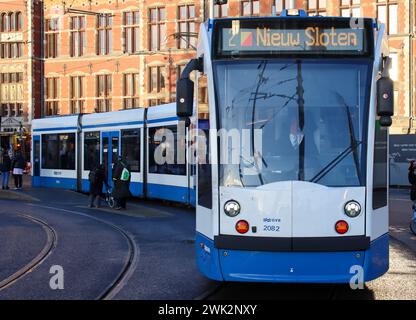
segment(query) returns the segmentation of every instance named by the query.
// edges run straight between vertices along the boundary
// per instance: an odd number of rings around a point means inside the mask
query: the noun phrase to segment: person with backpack
[[[129,165],[125,163],[120,156],[113,170],[113,178],[114,186],[112,194],[116,202],[116,210],[126,209],[127,202],[127,198],[131,196],[130,189],[130,184],[131,176],[130,169]]]
[[[104,183],[107,189],[109,188],[103,165],[101,164],[90,171],[89,176],[90,188],[89,207],[92,208],[94,207],[94,203],[96,208],[99,208],[101,204],[101,196]]]
[[[2,176],[2,190],[9,190],[8,181],[9,183],[9,174],[12,168],[11,165],[11,160],[7,151],[5,150],[3,150],[2,157],[2,163],[0,167],[0,169]]]
[[[21,190],[23,185],[23,170],[24,170],[26,166],[26,162],[20,150],[18,150],[12,162],[12,167],[15,185],[15,190]]]

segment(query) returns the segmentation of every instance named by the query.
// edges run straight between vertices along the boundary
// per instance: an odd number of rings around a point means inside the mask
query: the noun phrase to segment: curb
[[[408,235],[403,236],[403,237],[396,234],[394,234],[390,229],[389,233],[390,237],[391,237],[405,247],[414,254],[416,255],[416,247],[414,243],[413,242],[412,235],[408,229],[410,236],[409,238]]]
[[[5,190],[1,190],[0,193],[0,200],[15,200],[30,201],[34,201],[38,202],[40,201],[39,199],[26,194],[18,191]]]

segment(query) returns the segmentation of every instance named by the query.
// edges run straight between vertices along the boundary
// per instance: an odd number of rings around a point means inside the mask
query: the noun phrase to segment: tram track
[[[47,240],[45,245],[41,251],[39,252],[37,256],[33,258],[30,262],[11,275],[5,279],[0,281],[0,292],[24,277],[25,276],[30,273],[45,261],[47,257],[51,254],[56,247],[58,238],[55,229],[46,222],[41,219],[25,214],[19,214],[18,216],[22,218],[26,219],[41,226],[47,235]]]
[[[126,241],[128,245],[128,254],[126,259],[124,265],[118,274],[94,300],[110,300],[114,298],[120,291],[128,281],[134,272],[138,263],[140,252],[139,248],[136,243],[133,236],[131,234],[115,224],[110,222],[81,212],[60,208],[40,205],[34,204],[29,204],[30,206],[47,209],[50,209],[77,215],[80,216],[91,219],[106,225],[121,234]]]
[[[135,270],[138,260],[138,248],[132,236],[119,227],[111,223],[106,223],[110,226],[117,230],[120,234],[121,233],[126,240],[129,246],[129,255],[124,267],[116,278],[97,298],[97,300],[109,300],[113,299],[116,295],[124,286]]]

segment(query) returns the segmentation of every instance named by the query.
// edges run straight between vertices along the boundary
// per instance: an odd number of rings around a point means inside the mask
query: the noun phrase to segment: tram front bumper
[[[371,242],[369,250],[360,251],[318,252],[273,252],[218,249],[214,245],[213,241],[202,235],[197,233],[197,263],[200,271],[209,278],[219,281],[268,282],[305,283],[349,283],[354,276],[357,281],[371,281],[388,271],[388,233]]]

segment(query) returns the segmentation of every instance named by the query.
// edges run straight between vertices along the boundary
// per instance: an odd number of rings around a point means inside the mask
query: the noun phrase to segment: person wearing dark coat
[[[125,168],[130,172],[131,172],[129,165],[125,163],[121,157],[120,157],[114,167],[113,172],[113,179],[114,187],[112,193],[112,195],[116,201],[116,205],[115,209],[118,210],[122,209],[126,209],[127,198],[131,196],[130,190],[130,186],[131,174],[129,176],[128,180],[124,181],[122,179],[122,173]]]
[[[99,209],[101,202],[101,196],[104,183],[107,189],[109,188],[107,181],[106,174],[105,176],[104,165],[100,164],[90,172],[89,178],[90,182],[90,203],[88,207],[93,208],[95,203],[96,203],[95,207]]]
[[[8,190],[9,188],[8,184],[9,180],[9,176],[10,172],[12,169],[12,165],[11,160],[7,151],[4,151],[2,157],[2,163],[0,167],[0,169],[2,176],[2,189],[4,190]]]
[[[13,159],[12,163],[12,167],[15,185],[15,189],[18,190],[22,189],[23,179],[23,172],[26,166],[26,162],[21,152],[22,151],[17,151],[15,156]]]
[[[411,185],[410,199],[414,202],[416,201],[416,176],[415,171],[416,169],[414,161],[411,161],[409,166],[408,177],[409,182]]]

